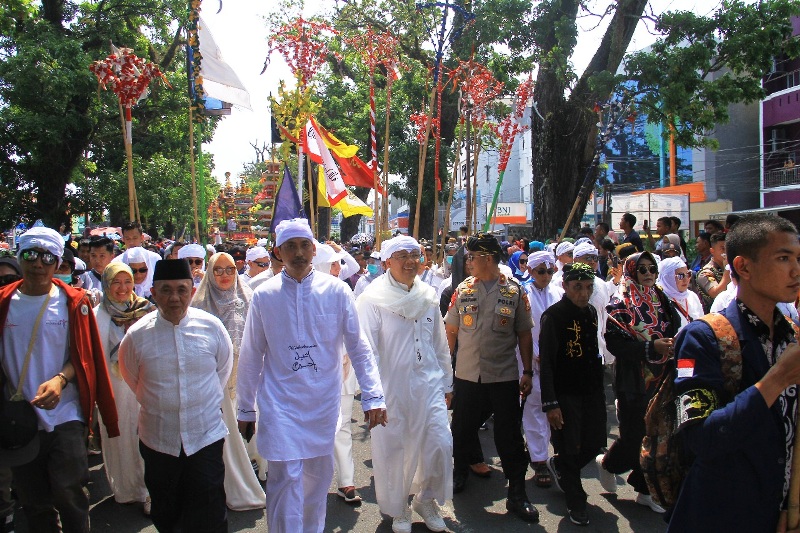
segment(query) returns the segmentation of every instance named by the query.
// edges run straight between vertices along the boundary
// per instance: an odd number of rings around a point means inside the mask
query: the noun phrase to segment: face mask
[[[367,271],[372,275],[377,275],[379,271],[380,266],[373,264],[368,264],[367,267]]]
[[[452,265],[453,261],[453,256],[447,256],[446,259],[446,261],[448,265]]]
[[[426,262],[426,258],[424,254],[422,255],[420,255],[420,263],[423,264]]]
[[[60,280],[66,284],[71,284],[73,279],[73,275],[71,274],[55,274],[54,277]]]

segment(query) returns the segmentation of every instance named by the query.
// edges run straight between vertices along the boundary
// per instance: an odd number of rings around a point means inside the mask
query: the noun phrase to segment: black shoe
[[[454,472],[453,477],[453,493],[455,494],[463,492],[465,488],[468,478],[468,472]]]
[[[521,520],[532,522],[538,522],[539,518],[539,511],[525,498],[508,497],[506,504],[506,507],[508,511],[517,515]]]
[[[585,509],[583,510],[569,510],[568,513],[570,521],[576,525],[585,526],[589,526],[589,520],[588,515]]]

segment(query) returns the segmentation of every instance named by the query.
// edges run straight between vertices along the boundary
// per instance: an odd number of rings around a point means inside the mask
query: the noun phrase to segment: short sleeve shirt
[[[501,274],[496,283],[487,290],[486,285],[473,277],[466,278],[455,290],[445,321],[448,326],[458,326],[458,354],[456,362],[456,378],[474,382],[491,383],[519,380],[519,372],[516,355],[517,332],[529,331],[533,326],[527,295],[517,281]]]

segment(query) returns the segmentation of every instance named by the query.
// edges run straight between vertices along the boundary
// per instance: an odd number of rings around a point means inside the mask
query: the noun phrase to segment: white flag
[[[201,75],[203,79],[203,90],[207,96],[241,107],[252,110],[249,93],[233,69],[223,60],[221,51],[215,42],[211,32],[201,16],[198,25],[198,35],[200,50],[202,55],[201,68]]]
[[[331,154],[322,137],[319,133],[313,118],[309,118],[305,128],[305,149],[313,161],[322,163],[326,180],[326,185],[328,200],[331,206],[335,205],[341,200],[347,196],[347,190],[339,170]]]

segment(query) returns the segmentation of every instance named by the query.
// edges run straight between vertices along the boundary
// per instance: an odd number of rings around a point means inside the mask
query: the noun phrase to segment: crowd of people
[[[43,226],[20,234],[17,250],[0,250],[0,361],[3,405],[0,426],[0,510],[12,528],[14,508],[20,507],[31,531],[89,532],[88,454],[102,453],[105,473],[117,503],[139,503],[159,531],[223,532],[228,528],[228,510],[265,509],[270,532],[324,531],[328,489],[333,479],[343,503],[359,504],[352,450],[351,416],[358,389],[370,439],[376,500],[395,533],[410,532],[417,516],[431,532],[448,529],[439,507],[469,488],[469,478],[492,476],[479,439],[480,428],[490,425],[507,486],[506,510],[523,521],[536,522],[540,515],[525,488],[530,466],[534,485],[564,492],[564,516],[584,527],[591,518],[580,470],[594,463],[603,491],[616,492],[621,474],[636,493],[635,502],[665,516],[670,531],[786,531],[789,496],[800,364],[796,337],[800,288],[800,245],[794,224],[777,216],[757,215],[706,224],[690,255],[676,218],[664,217],[640,236],[635,215],[621,216],[619,237],[604,222],[561,241],[519,240],[463,230],[442,246],[398,234],[374,248],[316,241],[307,219],[282,220],[273,239],[249,247],[146,240],[138,222],[123,225],[121,244],[106,236],[75,239]],[[675,384],[677,433],[690,459],[678,500],[667,505],[639,463],[649,404],[665,379]],[[741,343],[740,379],[732,381],[719,347],[734,341]],[[619,434],[609,447],[605,380],[611,375]],[[730,324],[725,339],[707,318],[717,312]]]

